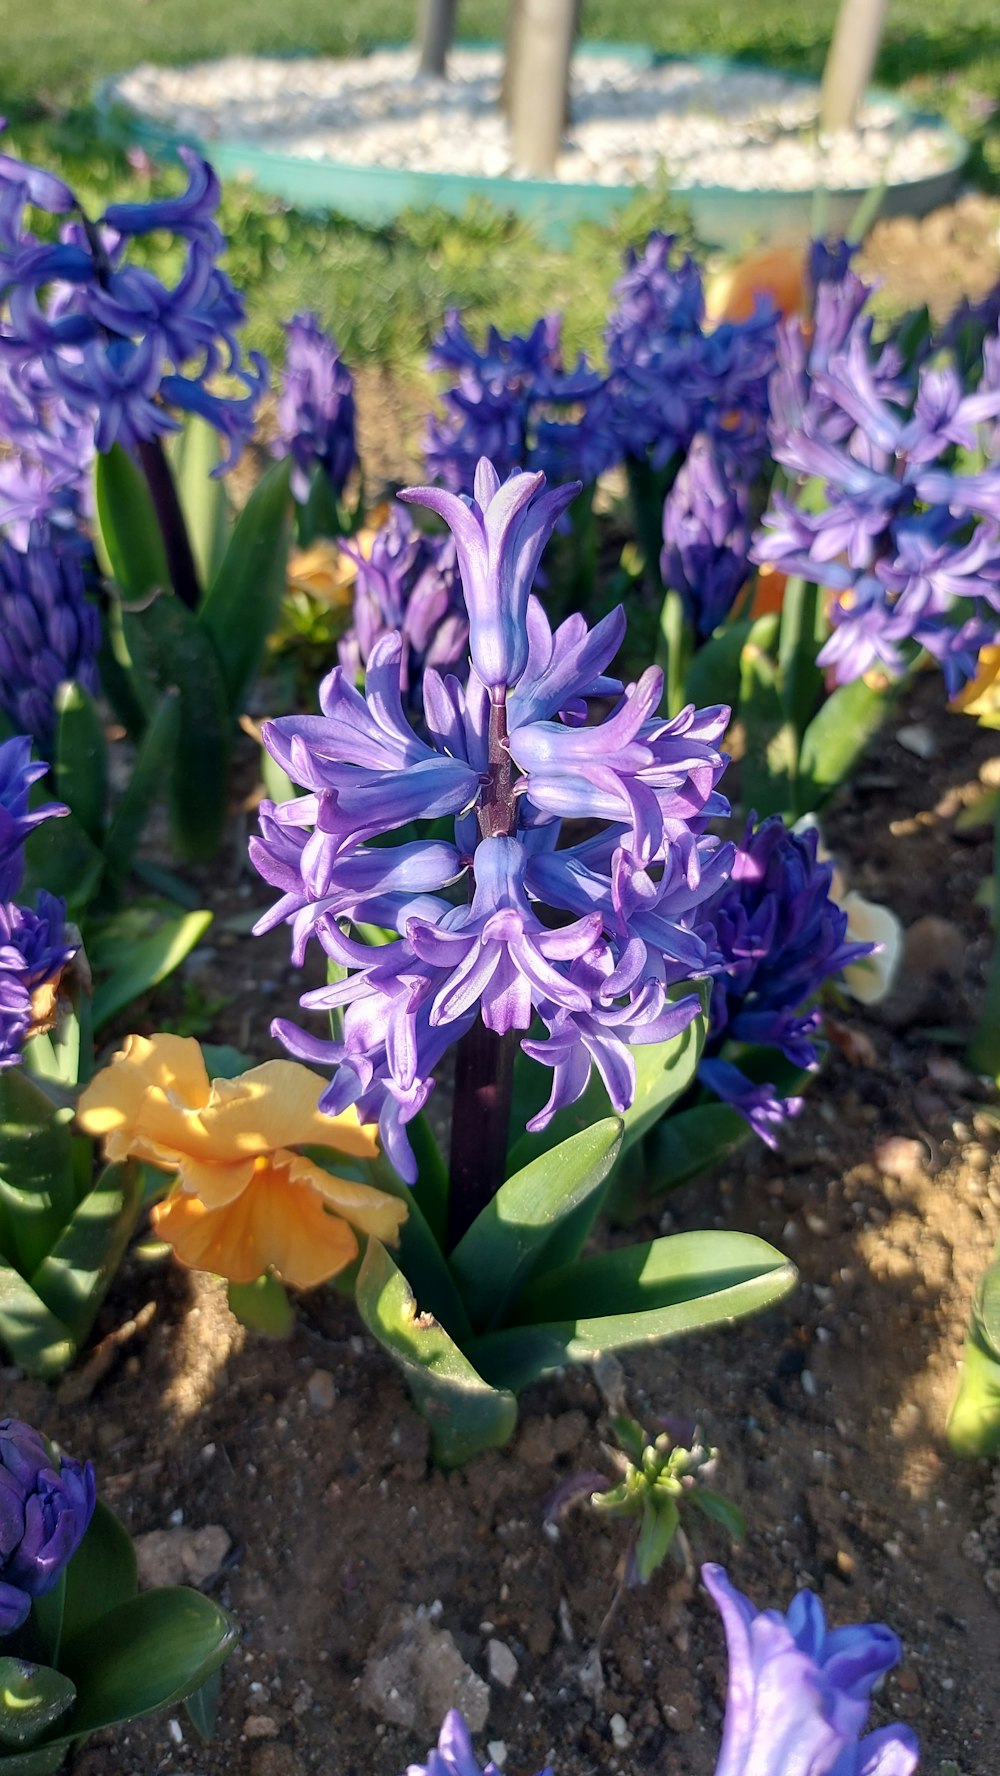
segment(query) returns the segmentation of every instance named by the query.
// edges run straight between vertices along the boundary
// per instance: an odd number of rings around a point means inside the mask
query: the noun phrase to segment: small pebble
[[[313,1410],[319,1413],[329,1412],[334,1406],[336,1399],[336,1389],[333,1376],[327,1370],[315,1369],[309,1377],[306,1384],[306,1395],[309,1403]]]

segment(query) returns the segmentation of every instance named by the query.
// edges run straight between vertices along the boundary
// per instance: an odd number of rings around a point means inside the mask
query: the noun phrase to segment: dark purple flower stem
[[[149,488],[162,537],[173,590],[180,601],[191,611],[198,611],[201,599],[201,591],[187,528],[173,476],[161,440],[156,438],[140,441],[137,446],[138,458]]]
[[[504,1182],[517,1036],[513,1030],[501,1036],[486,1028],[480,1015],[457,1046],[451,1143],[448,1227],[448,1247],[452,1250],[484,1207],[491,1201]],[[491,703],[487,776],[478,811],[478,822],[482,838],[511,835],[517,822],[513,766],[507,742],[506,704],[503,697]]]

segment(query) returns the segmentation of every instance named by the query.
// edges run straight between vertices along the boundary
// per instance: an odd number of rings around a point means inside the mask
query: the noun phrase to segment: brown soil
[[[114,1288],[97,1335],[144,1316],[110,1361],[65,1379],[55,1393],[5,1374],[4,1410],[33,1420],[97,1463],[102,1492],[134,1531],[223,1524],[233,1553],[208,1587],[239,1618],[244,1640],[226,1670],[218,1732],[210,1748],[199,1747],[183,1714],[135,1727],[77,1757],[76,1776],[136,1776],[185,1771],[204,1776],[395,1776],[427,1748],[426,1733],[383,1724],[365,1709],[358,1691],[369,1651],[402,1605],[425,1605],[481,1676],[491,1635],[514,1651],[518,1672],[509,1690],[493,1682],[486,1739],[508,1745],[507,1776],[532,1776],[548,1759],[560,1776],[711,1776],[717,1751],[726,1672],[722,1634],[711,1603],[674,1566],[623,1598],[603,1639],[603,1692],[584,1674],[617,1586],[622,1538],[578,1507],[553,1534],[543,1530],[543,1504],[558,1477],[605,1464],[606,1405],[590,1371],[566,1371],[529,1391],[515,1443],[448,1476],[428,1466],[426,1433],[388,1360],[360,1329],[351,1303],[330,1290],[302,1299],[294,1337],[280,1344],[248,1334],[230,1317],[219,1285],[135,1257]],[[777,1157],[754,1144],[716,1177],[686,1186],[640,1233],[722,1224],[759,1232],[795,1258],[803,1280],[780,1309],[725,1333],[626,1357],[629,1405],[648,1422],[666,1410],[696,1417],[722,1452],[720,1485],[747,1515],[747,1545],[730,1557],[721,1529],[695,1526],[695,1558],[726,1558],[735,1579],[760,1603],[784,1604],[802,1583],[818,1589],[834,1621],[885,1618],[901,1633],[907,1658],[876,1704],[877,1718],[906,1717],[922,1736],[929,1773],[951,1758],[962,1776],[1000,1772],[1000,1470],[954,1462],[942,1438],[971,1291],[1000,1229],[1000,1158],[990,1088],[963,1070],[960,1049],[981,993],[989,927],[972,898],[989,867],[989,829],[958,836],[954,818],[1000,771],[998,738],[941,712],[938,679],[919,683],[900,719],[929,732],[935,754],[925,762],[887,735],[835,804],[827,832],[855,885],[918,926],[901,987],[880,1015],[848,1014],[854,1060],[836,1050]],[[211,1034],[270,1054],[267,1021],[302,989],[287,970],[284,934],[263,942],[220,930],[201,985],[236,992]],[[244,834],[238,832],[206,891],[228,919],[267,899],[242,862]]]

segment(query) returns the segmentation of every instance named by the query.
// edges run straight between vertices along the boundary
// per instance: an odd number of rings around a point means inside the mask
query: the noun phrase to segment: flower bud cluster
[[[51,741],[55,725],[54,696],[61,683],[74,680],[94,695],[98,688],[96,660],[100,644],[100,616],[96,605],[88,595],[86,564],[79,534],[66,535],[42,520],[31,523],[24,548],[0,538],[0,710],[17,730],[31,734],[43,752]]]

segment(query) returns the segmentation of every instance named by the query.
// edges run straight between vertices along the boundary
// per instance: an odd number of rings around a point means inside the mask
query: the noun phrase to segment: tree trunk
[[[520,170],[536,177],[552,176],[568,114],[569,72],[579,13],[578,0],[514,0],[515,9],[508,34],[509,65],[504,80],[504,99],[510,123],[514,158]]]
[[[447,56],[454,34],[457,0],[420,0],[418,26],[419,70],[420,74],[445,75]]]
[[[872,76],[890,0],[841,0],[832,40],[823,72],[820,113],[820,126],[824,132],[851,128],[854,124],[858,105]]]

